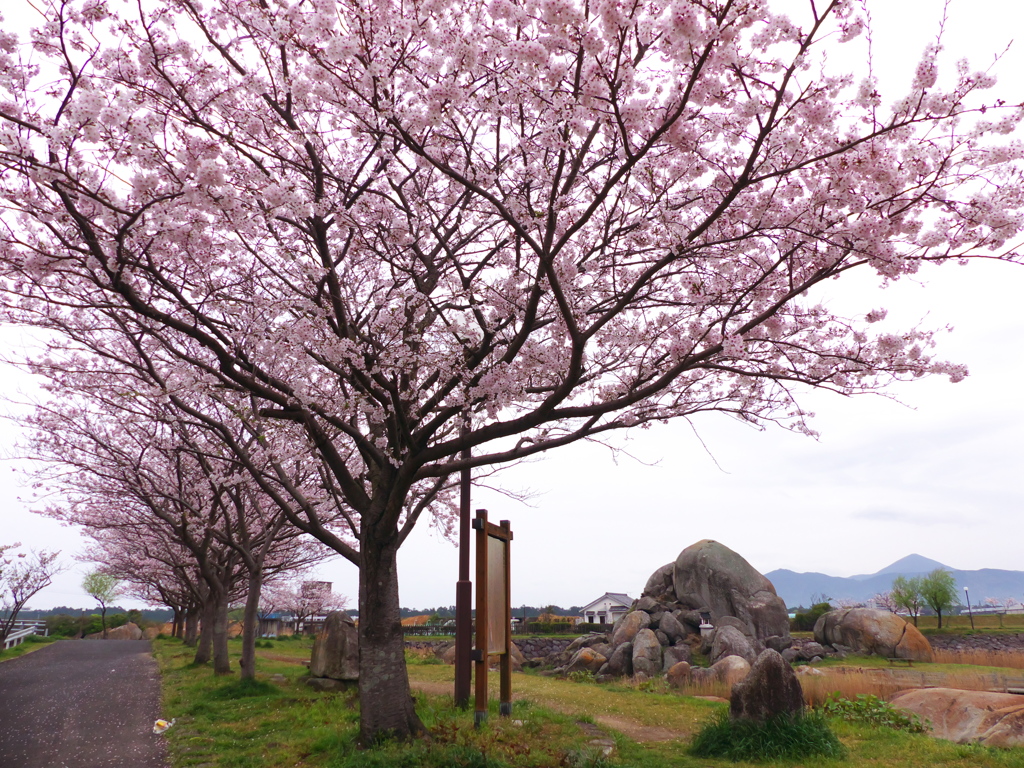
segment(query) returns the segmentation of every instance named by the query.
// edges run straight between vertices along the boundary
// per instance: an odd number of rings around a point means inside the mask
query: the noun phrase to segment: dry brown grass
[[[849,667],[844,666],[817,668],[822,674],[803,674],[799,676],[806,704],[813,707],[821,704],[832,694],[851,699],[862,694],[887,699],[899,691],[911,688],[932,687],[948,687],[969,690],[1002,690],[1017,682],[998,672],[965,670],[961,671],[932,671],[926,666],[907,669],[897,669]],[[712,696],[729,699],[731,688],[724,683],[716,682],[694,682],[678,690],[681,694],[689,696]],[[993,666],[991,659],[987,659],[985,665]],[[959,661],[951,663],[972,663]]]
[[[933,653],[933,659],[935,663],[958,664],[1019,669],[1024,669],[1024,652],[1016,652],[980,650],[957,651],[953,650],[935,649]]]

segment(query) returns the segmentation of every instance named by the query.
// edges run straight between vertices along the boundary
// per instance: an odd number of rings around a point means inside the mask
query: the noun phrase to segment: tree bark
[[[197,645],[199,630],[199,607],[194,607],[187,610],[185,615],[183,640],[186,646],[193,647]]]
[[[213,591],[214,612],[213,619],[213,657],[214,673],[218,675],[225,675],[231,672],[228,648],[228,603],[227,590],[224,588]]]
[[[182,609],[176,606],[172,608],[172,615],[173,613],[172,621],[171,636],[179,639],[183,637],[182,626]]]
[[[242,642],[241,673],[241,679],[255,679],[256,666],[255,661],[255,645],[259,621],[258,614],[259,602],[262,583],[262,577],[260,573],[250,574],[244,612]]]
[[[213,629],[215,613],[215,608],[213,596],[209,594],[202,608],[202,613],[194,664],[206,664],[210,662],[212,656],[213,640]]]
[[[364,532],[361,556],[359,608],[359,668],[360,740],[363,746],[370,746],[383,737],[407,739],[425,734],[425,728],[415,712],[407,675],[404,637],[401,625],[397,570],[397,541],[381,546]]]

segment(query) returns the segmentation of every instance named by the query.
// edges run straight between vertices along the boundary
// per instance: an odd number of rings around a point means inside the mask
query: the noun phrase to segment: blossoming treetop
[[[235,390],[251,398],[256,416],[289,421],[303,428],[357,522],[360,566],[361,725],[364,738],[419,730],[404,677],[395,556],[412,520],[408,499],[431,500],[461,467],[501,464],[611,430],[712,410],[809,431],[794,394],[801,383],[852,394],[932,372],[962,378],[962,368],[931,359],[927,331],[871,332],[885,311],[867,305],[856,317],[839,317],[813,299],[814,286],[854,268],[874,270],[884,282],[916,272],[923,262],[1000,254],[1021,230],[1020,145],[999,142],[1021,119],[1016,107],[969,113],[991,78],[962,67],[946,88],[938,86],[937,48],[926,51],[905,98],[884,105],[872,80],[830,75],[818,67],[820,49],[854,38],[864,26],[850,1],[809,2],[799,23],[773,12],[765,0],[618,0],[306,1],[174,0],[120,16],[100,1],[51,4],[29,51],[7,32],[0,39],[0,194],[8,211],[0,245],[9,318],[89,335],[114,332],[102,316],[116,314],[161,362],[168,388]],[[434,512],[448,514],[443,493]]]

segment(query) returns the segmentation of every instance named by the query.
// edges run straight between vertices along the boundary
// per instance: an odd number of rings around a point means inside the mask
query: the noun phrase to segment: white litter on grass
[[[153,731],[154,734],[161,734],[175,724],[175,720],[168,721],[159,719],[154,722]]]

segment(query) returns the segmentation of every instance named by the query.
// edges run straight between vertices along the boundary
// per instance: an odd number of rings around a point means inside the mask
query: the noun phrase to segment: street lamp
[[[967,601],[967,605],[969,613],[972,631],[974,630],[974,626],[973,615],[969,598],[969,590],[967,586],[964,587],[965,596]]]

